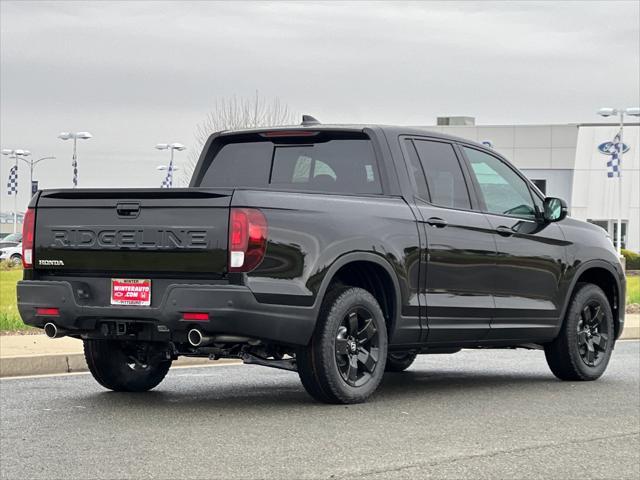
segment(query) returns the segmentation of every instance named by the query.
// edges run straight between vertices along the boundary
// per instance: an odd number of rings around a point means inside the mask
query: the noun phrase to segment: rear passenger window
[[[464,209],[471,209],[469,194],[462,170],[452,145],[447,143],[419,140],[413,140],[424,171],[432,204],[446,207]]]
[[[415,148],[411,139],[406,139],[405,142],[406,151],[408,155],[412,176],[415,181],[417,193],[418,197],[429,200],[429,198],[425,176]]]
[[[362,134],[357,138],[339,138],[307,144],[283,144],[283,140],[278,139],[278,143],[261,141],[226,144],[213,159],[200,184],[205,187],[265,187],[272,185],[277,188],[334,193],[359,194],[377,194],[382,192],[381,184],[374,150],[370,140],[362,138]]]

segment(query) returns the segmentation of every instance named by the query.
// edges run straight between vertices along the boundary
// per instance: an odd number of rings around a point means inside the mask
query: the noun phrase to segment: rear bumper
[[[117,321],[150,324],[147,335],[151,335],[151,339],[184,341],[188,329],[197,327],[204,333],[238,335],[281,343],[299,345],[307,345],[315,325],[315,315],[312,307],[305,307],[259,303],[251,291],[245,286],[225,285],[171,284],[165,291],[161,303],[156,307],[102,306],[77,304],[71,283],[64,281],[47,281],[25,280],[17,283],[18,309],[25,324],[42,328],[46,322],[54,322],[59,328],[68,329],[70,334],[95,331],[103,321]],[[182,312],[209,312],[209,321],[183,321]],[[59,309],[59,316],[53,317],[36,316],[37,307],[53,307]]]

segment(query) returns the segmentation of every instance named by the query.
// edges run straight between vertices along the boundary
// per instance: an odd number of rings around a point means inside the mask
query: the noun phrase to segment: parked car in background
[[[13,233],[6,236],[0,240],[0,249],[8,247],[14,247],[22,242],[22,233],[20,232],[18,233]]]
[[[9,262],[15,265],[20,264],[22,259],[22,242],[14,246],[5,247],[0,249],[0,261],[5,262]]]

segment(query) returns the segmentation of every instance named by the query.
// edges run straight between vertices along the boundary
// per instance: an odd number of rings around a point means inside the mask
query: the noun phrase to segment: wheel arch
[[[605,294],[609,302],[613,315],[614,322],[615,338],[619,338],[624,314],[621,310],[624,306],[623,291],[618,273],[613,265],[605,261],[597,260],[583,263],[575,273],[569,288],[567,297],[565,301],[562,313],[562,317],[563,323],[571,300],[579,283],[591,283],[601,288]]]
[[[377,300],[384,314],[390,340],[401,312],[402,297],[399,283],[395,271],[388,261],[379,255],[367,252],[353,252],[342,256],[334,262],[328,270],[320,287],[317,298],[316,313],[318,312],[321,304],[331,286],[335,284],[341,284],[363,288],[371,293]]]

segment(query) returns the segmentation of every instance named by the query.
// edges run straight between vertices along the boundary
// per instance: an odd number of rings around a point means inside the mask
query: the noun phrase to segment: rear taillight
[[[260,210],[248,208],[232,208],[230,212],[229,231],[229,272],[247,272],[252,270],[258,266],[262,260],[266,251],[267,233],[267,222],[265,216]]]
[[[22,250],[22,262],[25,269],[33,268],[34,233],[35,227],[35,213],[34,209],[28,208],[25,214],[23,221]]]

